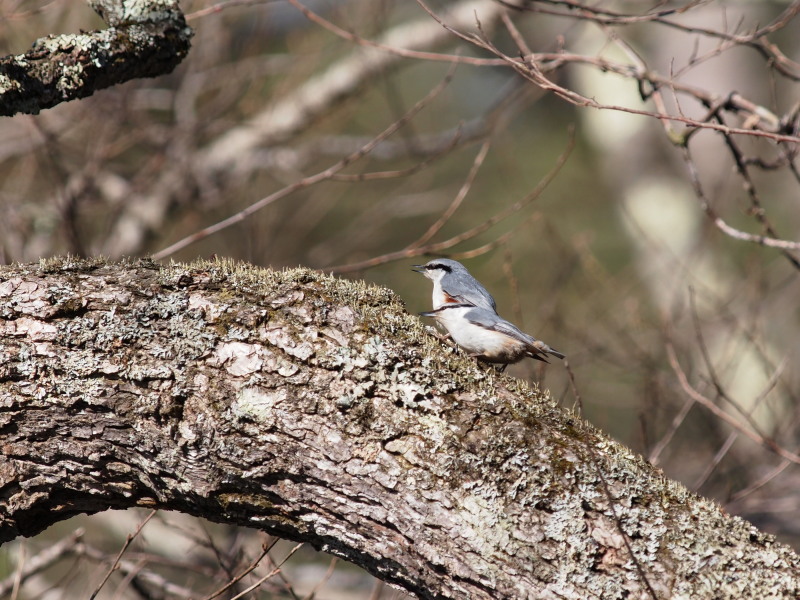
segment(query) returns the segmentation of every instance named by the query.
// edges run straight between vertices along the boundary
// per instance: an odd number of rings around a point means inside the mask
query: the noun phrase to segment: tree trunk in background
[[[29,536],[75,514],[139,506],[175,510],[217,521],[249,526],[312,545],[354,563],[422,598],[514,599],[661,598],[797,598],[800,594],[800,560],[791,550],[664,477],[652,467],[524,383],[483,369],[439,344],[389,291],[300,269],[274,273],[220,262],[163,268],[150,262],[111,264],[66,260],[0,269],[0,540]]]

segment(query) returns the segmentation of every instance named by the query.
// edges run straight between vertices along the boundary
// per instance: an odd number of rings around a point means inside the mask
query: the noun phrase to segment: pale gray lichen
[[[12,79],[5,75],[5,73],[0,73],[0,94],[7,94],[21,89],[21,86],[19,82]],[[17,60],[17,66],[24,68],[23,61]]]
[[[269,425],[275,421],[275,410],[276,406],[288,400],[288,394],[286,390],[282,388],[277,390],[268,390],[253,386],[248,386],[241,389],[231,407],[235,416],[239,417],[246,416],[252,418],[265,425]]]

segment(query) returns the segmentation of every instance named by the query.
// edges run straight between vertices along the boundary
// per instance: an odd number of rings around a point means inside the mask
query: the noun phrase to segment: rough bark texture
[[[86,97],[98,90],[136,78],[153,77],[171,72],[189,51],[192,32],[187,26],[175,0],[95,0],[89,4],[111,25],[108,29],[81,34],[47,36],[36,41],[26,54],[0,58],[0,116],[9,116],[19,113],[37,114],[41,110],[69,100]]]
[[[147,262],[116,264],[54,260],[35,265],[0,268],[0,540],[32,535],[73,514],[136,506],[158,507],[258,528],[310,544],[351,561],[423,598],[514,599],[660,598],[681,599],[797,598],[800,593],[800,560],[791,550],[710,502],[692,494],[525,383],[493,373],[441,346],[389,291],[299,270],[272,272],[217,262],[164,268]]]

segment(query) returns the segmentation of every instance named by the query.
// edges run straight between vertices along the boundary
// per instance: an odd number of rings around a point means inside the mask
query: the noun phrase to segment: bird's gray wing
[[[445,293],[460,303],[470,304],[476,307],[496,312],[496,304],[494,299],[486,289],[476,280],[470,276],[461,276],[458,280],[450,282],[442,288]]]
[[[501,318],[494,312],[484,308],[477,308],[477,307],[465,312],[464,317],[471,323],[489,330],[500,332],[526,344],[531,344],[537,341],[523,332],[511,323]]]
[[[537,358],[534,354],[543,353],[549,353],[561,359],[565,358],[565,355],[553,349],[548,345],[541,341],[523,332],[513,324],[500,317],[497,314],[484,309],[475,308],[465,313],[465,318],[471,323],[490,330],[499,332],[527,344],[533,358]]]

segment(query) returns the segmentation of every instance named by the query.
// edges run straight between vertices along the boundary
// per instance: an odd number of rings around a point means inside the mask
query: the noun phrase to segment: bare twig
[[[167,594],[181,598],[192,598],[196,595],[192,590],[168,580],[164,575],[142,568],[149,562],[154,562],[152,554],[135,555],[135,561],[123,559],[118,562],[118,570],[127,575],[133,574],[135,576],[130,581],[140,581],[162,591]],[[71,552],[80,557],[84,556],[99,562],[108,562],[107,554],[80,541]],[[173,565],[185,571],[190,569],[197,570],[197,566],[189,563],[185,562]],[[159,558],[159,564],[169,564],[169,562]]]
[[[765,434],[759,430],[759,426],[751,416],[752,411],[756,406],[755,404],[751,406],[750,410],[744,410],[743,407],[728,394],[716,372],[716,369],[707,348],[704,337],[702,332],[702,328],[698,314],[694,289],[690,286],[689,293],[690,310],[695,333],[696,346],[699,350],[712,384],[718,396],[724,400],[736,410],[747,422],[752,429],[760,436],[765,437]],[[775,372],[779,376],[783,369],[781,368]],[[764,395],[759,396],[762,400]]]
[[[186,16],[187,21],[192,20],[212,14],[216,14],[226,9],[236,7],[275,3],[277,0],[227,0],[225,1],[216,3],[210,6],[188,14]]]
[[[12,581],[11,600],[17,600],[20,589],[23,579],[23,574],[25,570],[26,554],[26,545],[24,540],[20,543],[20,547],[16,566]]]
[[[481,147],[473,162],[472,167],[465,181],[456,196],[448,207],[436,222],[430,226],[428,230],[418,239],[407,247],[409,249],[417,248],[425,244],[432,239],[451,218],[466,197],[488,153],[491,141],[487,139]]]
[[[800,261],[787,251],[791,250],[800,250],[800,242],[795,242],[777,239],[768,236],[751,234],[741,231],[732,227],[719,217],[706,196],[702,186],[697,168],[692,158],[688,145],[683,145],[682,154],[690,176],[690,180],[703,210],[714,225],[721,231],[732,238],[782,250],[785,256],[796,268],[800,269]]]
[[[519,290],[519,280],[514,271],[513,264],[513,258],[512,253],[508,245],[505,245],[503,255],[503,271],[509,286],[512,300],[512,311],[515,321],[520,328],[524,329],[524,316],[521,306]]]
[[[567,147],[558,158],[556,164],[537,185],[532,192],[522,199],[486,220],[485,222],[439,243],[431,243],[421,246],[415,247],[413,243],[404,249],[375,257],[360,262],[342,265],[327,269],[333,273],[343,273],[359,271],[391,262],[429,254],[439,253],[452,247],[462,242],[473,238],[489,229],[499,222],[518,212],[539,198],[548,185],[557,175],[566,162],[574,146],[574,133],[571,129]],[[499,239],[492,243],[495,247],[503,243],[506,239]]]
[[[376,581],[371,592],[368,600],[379,600],[382,594],[383,589],[385,584],[381,580],[376,580]]]
[[[295,192],[332,178],[337,173],[365,156],[382,141],[393,134],[410,121],[413,117],[436,97],[449,83],[452,79],[453,72],[449,71],[444,80],[419,101],[401,118],[390,125],[366,144],[357,150],[326,169],[314,175],[304,178],[273,193],[252,204],[241,211],[215,224],[194,233],[152,255],[152,259],[161,260],[198,241],[243,221],[251,215],[276,201],[288,196]]]
[[[230,600],[237,600],[241,598],[251,591],[258,588],[263,583],[274,576],[279,573],[282,566],[289,558],[303,546],[303,543],[300,543],[295,546],[292,549],[284,559],[279,563],[278,567],[273,570],[237,595],[233,596]]]
[[[674,435],[684,421],[695,401],[692,397],[688,397],[685,401],[678,413],[674,417],[667,431],[653,448],[647,459],[654,465],[658,465],[661,454],[673,438]]]
[[[693,489],[697,490],[702,486],[730,449],[739,436],[739,432],[733,431],[729,435],[723,445],[718,451],[702,474],[696,479],[693,485]],[[784,358],[772,374],[764,389],[753,401],[748,411],[742,413],[748,420],[756,430],[754,422],[750,417],[779,381],[780,377],[788,363],[788,356]]]
[[[766,485],[786,470],[786,468],[793,464],[791,461],[784,459],[782,462],[763,477],[759,479],[749,486],[733,494],[729,500],[729,503],[735,503],[740,501],[752,494]]]
[[[796,80],[800,79],[800,65],[790,60],[774,45],[761,38],[784,27],[800,12],[797,0],[792,3],[788,9],[770,24],[749,34],[735,34],[713,29],[684,24],[665,18],[672,15],[683,13],[696,6],[705,4],[705,0],[695,0],[677,9],[668,9],[644,15],[634,15],[619,13],[572,0],[549,0],[550,4],[568,6],[569,12],[549,10],[536,3],[529,3],[525,5],[519,5],[503,0],[497,0],[510,8],[518,10],[531,10],[538,13],[555,15],[567,18],[585,20],[604,25],[628,25],[644,22],[654,22],[687,33],[692,33],[733,42],[738,45],[750,46],[756,50],[784,76]]]
[[[305,600],[315,600],[316,595],[319,591],[332,576],[338,561],[337,557],[333,557],[330,562],[325,574],[304,599]]]
[[[571,388],[573,392],[575,399],[573,406],[573,411],[577,410],[577,414],[583,415],[583,403],[582,398],[577,387],[575,376],[568,359],[564,361],[564,366],[567,371]]]
[[[273,538],[268,544],[266,543],[262,545],[262,551],[254,561],[238,575],[232,578],[223,586],[211,594],[205,597],[203,600],[212,600],[223,594],[255,569],[279,540],[279,538]]]
[[[438,61],[452,63],[458,63],[476,66],[487,66],[486,59],[472,57],[414,50],[400,47],[391,43],[383,43],[367,39],[343,29],[310,9],[298,0],[288,0],[289,3],[302,12],[307,19],[339,37],[357,45],[376,49],[399,57],[430,61]],[[496,8],[492,8],[487,3],[486,8],[498,12]]]
[[[796,143],[800,142],[800,138],[794,135],[785,135],[781,133],[749,128],[734,128],[715,122],[697,120],[678,115],[669,115],[617,105],[601,103],[594,99],[584,96],[573,90],[557,84],[545,76],[545,72],[535,58],[541,55],[518,58],[512,57],[502,52],[489,39],[473,34],[465,34],[450,26],[421,0],[417,0],[418,4],[434,19],[455,36],[497,56],[520,75],[545,90],[550,91],[567,101],[579,107],[618,111],[638,115],[679,122],[698,128],[715,130],[731,135],[751,135],[770,138],[776,141],[783,141]],[[643,81],[649,79],[649,74],[640,73],[638,68],[628,65],[622,66],[616,65],[619,72],[627,77],[633,77]],[[571,60],[596,65],[606,64],[610,67],[610,63],[601,58],[572,55]],[[565,55],[555,55],[555,60],[566,60]],[[667,85],[678,87],[670,80]],[[701,97],[708,96],[702,91]]]
[[[118,569],[119,563],[123,555],[133,541],[139,534],[147,523],[156,515],[157,511],[153,510],[149,514],[138,526],[134,532],[126,537],[126,540],[105,576],[95,589],[90,596],[90,600],[94,600],[100,591],[114,572]]]
[[[753,441],[781,457],[796,464],[800,464],[800,456],[781,447],[771,439],[762,436],[741,424],[738,420],[692,387],[678,361],[673,345],[668,342],[666,347],[669,362],[676,376],[681,387],[687,395],[710,411],[716,416]]]

